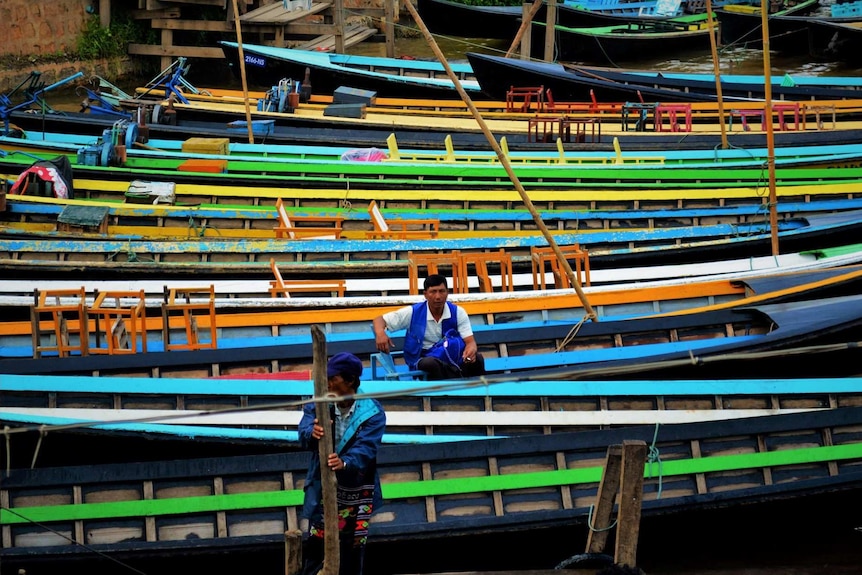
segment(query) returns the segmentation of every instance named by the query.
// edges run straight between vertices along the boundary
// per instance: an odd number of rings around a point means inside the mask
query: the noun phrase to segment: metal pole
[[[554,252],[567,275],[590,319],[594,321],[598,321],[597,315],[590,305],[582,289],[579,278],[574,274],[568,261],[560,249],[513,170],[508,158],[503,152],[478,110],[452,70],[447,60],[413,5],[408,0],[405,4],[435,55],[442,64],[453,84],[479,125],[482,131],[501,163],[541,232]]]

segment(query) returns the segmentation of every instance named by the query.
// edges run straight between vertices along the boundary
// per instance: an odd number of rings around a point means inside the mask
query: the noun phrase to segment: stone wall
[[[87,17],[99,17],[86,14],[87,7],[94,4],[98,6],[98,0],[55,0],[45,1],[23,0],[1,0],[0,5],[0,20],[3,24],[3,34],[0,34],[0,55],[42,55],[55,54],[76,50],[77,39],[84,27]]]
[[[90,77],[96,75],[107,79],[112,82],[117,82],[124,77],[140,75],[140,66],[128,58],[119,58],[81,61],[75,60],[53,63],[47,63],[41,62],[32,66],[8,69],[0,69],[0,93],[7,93],[29,77],[30,71],[37,71],[41,73],[40,80],[47,86],[67,78],[79,72],[83,74],[81,78],[61,87],[56,91],[73,91],[75,86],[85,82]]]

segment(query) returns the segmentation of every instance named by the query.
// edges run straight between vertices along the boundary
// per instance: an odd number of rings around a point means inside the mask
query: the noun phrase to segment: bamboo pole
[[[505,55],[507,58],[511,57],[515,50],[519,45],[524,34],[527,29],[531,25],[533,18],[537,13],[543,4],[543,0],[535,0],[524,18],[522,18],[522,22],[513,40],[511,45]],[[522,48],[522,53],[524,52]]]
[[[327,464],[329,454],[334,452],[334,443],[332,419],[330,415],[331,402],[320,402],[315,405],[316,418],[325,431],[322,439],[318,443],[318,453],[321,473],[322,497],[324,513],[324,562],[321,574],[326,575],[337,575],[340,569],[339,536],[337,506],[337,479],[334,471],[329,468]],[[327,355],[325,334],[317,324],[311,326],[311,333],[313,341],[313,366],[312,373],[314,384],[314,396],[320,398],[328,395],[328,386],[326,369]]]
[[[237,0],[232,0],[236,33],[237,37],[238,55],[245,106],[245,110],[248,133],[248,139],[249,143],[254,143],[253,128],[251,118],[245,67],[244,60],[244,53],[242,45],[242,37]]]
[[[580,283],[580,278],[575,275],[568,261],[556,242],[537,211],[523,186],[514,172],[508,158],[503,152],[481,115],[464,89],[427,27],[422,20],[412,2],[408,1],[405,4],[435,55],[441,63],[462,99],[475,119],[508,175],[541,232],[554,252],[576,292],[589,318],[594,321],[598,321],[597,315],[590,305]]]
[[[765,101],[764,112],[764,122],[766,126],[767,148],[767,161],[769,188],[769,219],[770,223],[772,255],[779,255],[776,182],[772,99],[771,90],[771,65],[768,21],[769,17],[769,0],[761,0],[762,33],[763,39],[762,45]]]
[[[708,18],[708,25],[715,80],[716,82],[716,91],[718,111],[718,117],[720,126],[722,147],[724,149],[728,148],[727,132],[726,128],[723,101],[722,89],[721,85],[719,60],[717,51],[716,30],[713,14],[711,0],[706,0],[706,7]]]

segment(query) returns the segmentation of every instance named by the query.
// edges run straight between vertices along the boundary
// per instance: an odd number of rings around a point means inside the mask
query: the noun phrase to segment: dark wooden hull
[[[767,505],[786,500],[796,512],[807,499],[829,493],[846,493],[844,504],[831,509],[830,524],[849,520],[862,483],[862,455],[859,451],[862,408],[853,407],[714,423],[638,427],[421,446],[383,446],[378,457],[386,502],[370,528],[375,554],[382,557],[408,543],[424,543],[427,553],[440,546],[467,545],[474,556],[493,558],[501,541],[516,533],[522,545],[527,534],[553,536],[554,530],[574,529],[580,542],[585,535],[607,447],[625,441],[643,441],[660,455],[645,474],[642,508],[644,522],[669,515],[691,530],[685,514],[698,513],[707,524],[725,510],[743,509],[776,510]],[[123,463],[13,470],[3,477],[5,540],[0,558],[8,568],[23,568],[43,564],[57,566],[103,554],[118,560],[138,558],[173,560],[199,555],[213,559],[226,553],[283,550],[285,530],[294,529],[309,452],[279,453],[135,462],[134,449],[126,449]],[[549,567],[584,548],[570,538],[559,558],[533,557],[532,567]],[[454,553],[436,554],[442,556],[434,564],[450,572],[474,563]],[[409,496],[409,481],[421,488],[418,496]],[[772,524],[761,512],[757,525]],[[455,496],[445,486],[458,484]]]
[[[467,57],[485,94],[492,99],[503,98],[511,85],[530,86],[542,85],[551,88],[556,101],[590,101],[590,90],[594,90],[598,102],[615,102],[638,101],[640,92],[645,101],[677,102],[717,101],[715,82],[684,80],[671,78],[663,79],[657,75],[646,78],[638,75],[610,70],[536,62],[468,52]],[[772,98],[777,99],[795,100],[826,99],[857,99],[861,92],[852,88],[805,86],[782,86],[772,82]],[[725,103],[744,100],[765,98],[763,83],[722,82],[722,95]],[[803,134],[790,134],[794,139]]]
[[[847,19],[825,19],[808,19],[809,49],[809,55],[816,59],[821,60],[833,61],[837,60],[848,64],[855,65],[862,63],[862,28],[858,24],[858,19],[855,24]]]
[[[556,45],[556,59],[560,61],[609,65],[637,62],[645,58],[649,59],[686,52],[708,51],[710,47],[709,29],[692,31],[664,30],[661,21],[646,21],[619,24],[601,34],[587,27],[578,28],[556,27],[555,31]],[[532,54],[543,54],[546,27],[544,23],[534,21],[532,35]]]
[[[432,33],[466,37],[505,39],[512,40],[519,29],[523,10],[521,6],[486,6],[465,4],[457,1],[441,0],[419,0],[417,6],[421,19]],[[541,8],[537,17],[544,17],[544,8]]]
[[[804,2],[795,7],[769,17],[768,21],[770,50],[791,54],[805,54],[808,50],[808,25],[804,19],[797,20],[794,16],[806,16],[818,8],[817,2]],[[763,44],[762,15],[757,12],[741,12],[725,8],[717,8],[715,12],[719,27],[721,45],[732,47],[761,49]]]

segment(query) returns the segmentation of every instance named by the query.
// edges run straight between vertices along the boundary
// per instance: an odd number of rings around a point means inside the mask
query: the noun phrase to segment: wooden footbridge
[[[300,43],[293,47],[343,53],[344,49],[363,41],[378,33],[378,28],[356,23],[346,23],[343,17],[344,11],[343,1],[323,2],[312,0],[239,0],[239,20],[243,38],[252,43],[284,47],[294,38]],[[150,20],[152,28],[161,32],[160,44],[129,44],[128,51],[129,55],[156,56],[161,58],[161,68],[166,68],[178,57],[223,59],[224,55],[220,47],[182,44],[184,34],[189,32],[220,33],[233,36],[237,31],[232,2],[205,0],[178,0],[169,4],[147,0],[145,9],[133,10],[133,18],[141,20]],[[394,56],[394,23],[397,17],[396,0],[381,0],[381,8],[349,8],[350,13],[370,16],[386,35],[387,52]],[[225,7],[225,20],[207,20],[186,18],[190,8],[217,5]],[[110,9],[100,4],[101,18],[110,22]]]

